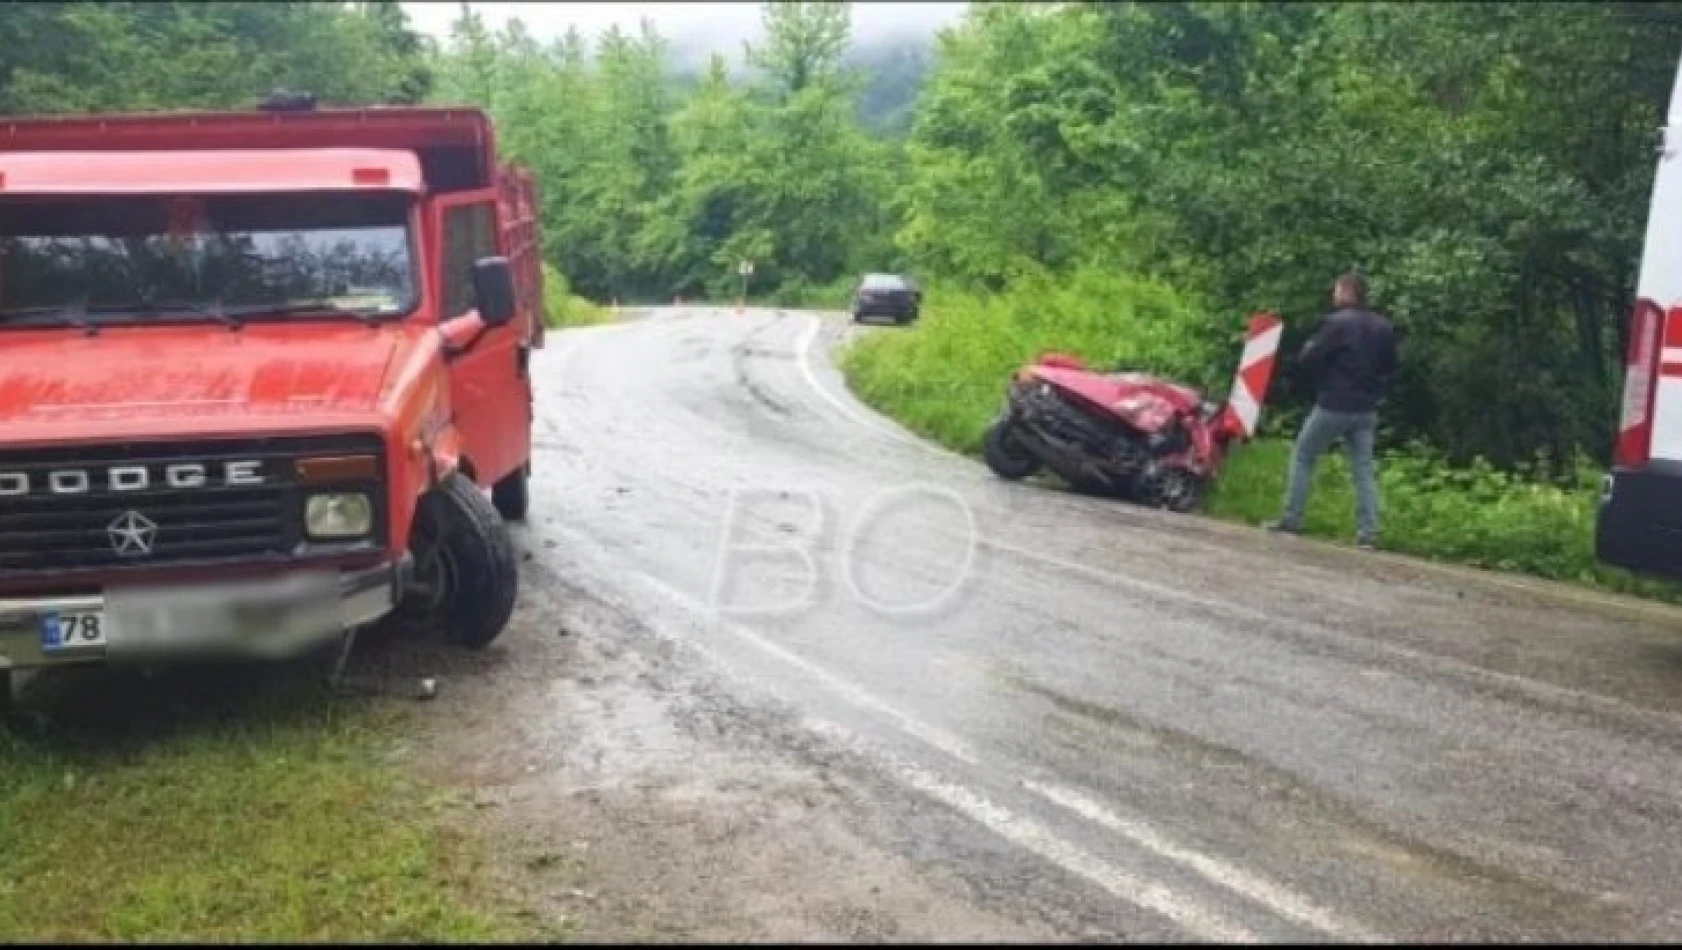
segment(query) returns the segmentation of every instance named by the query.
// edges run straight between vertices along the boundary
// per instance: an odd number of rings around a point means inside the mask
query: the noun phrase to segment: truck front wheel
[[[421,499],[411,542],[414,565],[413,581],[399,611],[408,619],[442,626],[446,639],[473,650],[487,646],[502,632],[511,616],[518,590],[518,563],[508,529],[495,507],[470,479],[455,473]]]
[[[522,465],[519,469],[495,483],[492,489],[492,502],[503,518],[511,522],[521,522],[526,519],[529,507],[529,465]]]

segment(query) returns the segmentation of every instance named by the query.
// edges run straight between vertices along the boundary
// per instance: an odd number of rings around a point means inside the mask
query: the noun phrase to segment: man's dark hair
[[[1343,291],[1358,305],[1365,305],[1368,301],[1368,284],[1364,275],[1358,270],[1352,270],[1339,276],[1334,283],[1334,288]]]

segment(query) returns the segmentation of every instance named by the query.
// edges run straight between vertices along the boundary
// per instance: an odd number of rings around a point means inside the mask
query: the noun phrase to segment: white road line
[[[1360,927],[1344,921],[1277,884],[1213,857],[1185,849],[1165,839],[1147,825],[1115,815],[1096,802],[1072,790],[1027,779],[1024,784],[1041,795],[1158,855],[1190,868],[1209,880],[1300,923],[1348,942],[1379,943],[1384,939]]]
[[[1031,819],[1019,815],[972,792],[880,750],[871,749],[846,730],[825,722],[806,720],[806,727],[882,761],[902,784],[943,803],[993,833],[1098,886],[1118,898],[1166,918],[1200,939],[1224,943],[1262,943],[1259,935],[1194,902],[1185,899],[1163,884],[1139,878],[1074,846]]]
[[[807,331],[796,345],[797,361],[806,380],[813,390],[830,405],[853,421],[904,444],[913,445],[923,452],[930,451],[930,446],[922,441],[867,416],[861,413],[832,393],[819,382],[811,361],[811,350],[822,328],[821,318],[808,314],[809,324]]]
[[[896,770],[907,783],[944,802],[1002,836],[1144,908],[1162,914],[1207,939],[1232,942],[1256,940],[1253,936],[1215,936],[1231,928],[1220,916],[1174,894],[1166,885],[1142,882],[1066,842],[1035,823],[985,799],[971,791],[902,764]],[[1018,785],[1054,804],[1118,832],[1142,849],[1195,872],[1212,883],[1247,898],[1279,916],[1338,937],[1367,933],[1361,926],[1340,921],[1284,887],[1219,860],[1178,845],[1142,823],[1125,821],[1105,811],[1101,820],[1076,805],[1073,794],[1021,778]],[[963,740],[900,711],[855,684],[816,665],[745,626],[721,618],[694,597],[644,572],[636,577],[687,612],[702,615],[736,637],[802,671],[849,704],[884,715],[908,735],[968,765],[981,766],[980,759]],[[876,749],[873,753],[890,760],[889,754]]]
[[[880,760],[906,785],[948,805],[1001,837],[1035,853],[1071,873],[1086,878],[1117,897],[1170,920],[1202,939],[1220,942],[1259,942],[1257,935],[1224,919],[1221,915],[1177,895],[1165,885],[1139,879],[1061,839],[1042,826],[959,785],[953,784],[879,749],[865,747],[839,726],[807,719],[807,727],[847,739],[849,744]],[[979,764],[967,744],[894,708],[855,685],[815,665],[748,628],[713,616],[708,617],[722,629],[810,675],[849,704],[886,715],[903,731],[937,750],[972,765]],[[705,606],[683,592],[650,575],[642,574],[640,579],[689,612],[711,615]]]
[[[942,730],[926,725],[880,700],[856,685],[827,671],[747,627],[718,617],[715,611],[690,595],[646,573],[639,576],[646,583],[688,612],[705,616],[724,629],[761,650],[809,675],[839,697],[856,707],[877,712],[893,721],[902,731],[939,751],[970,765],[978,764],[978,759],[962,740]]]

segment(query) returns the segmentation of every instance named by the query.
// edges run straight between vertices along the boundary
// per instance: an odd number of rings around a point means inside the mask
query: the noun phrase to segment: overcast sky
[[[516,15],[540,41],[558,37],[574,24],[587,39],[615,23],[632,30],[644,16],[675,46],[706,53],[723,52],[734,58],[740,56],[743,41],[755,39],[760,31],[761,5],[753,2],[475,2],[470,4],[493,29]],[[964,2],[855,2],[850,7],[854,43],[872,44],[876,41],[931,36],[941,27],[959,19],[965,6]],[[414,28],[442,39],[446,37],[449,25],[459,14],[460,2],[402,2]]]

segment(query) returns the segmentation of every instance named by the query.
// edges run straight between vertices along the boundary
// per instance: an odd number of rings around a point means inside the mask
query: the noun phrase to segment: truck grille
[[[383,445],[375,435],[183,443],[136,443],[0,452],[0,579],[72,572],[283,559],[297,554],[301,544],[301,504],[293,461],[305,456],[351,454],[383,455]],[[51,492],[55,477],[60,488],[79,489],[69,493]],[[383,511],[383,496],[376,495],[375,511]],[[380,486],[356,486],[377,492]]]

